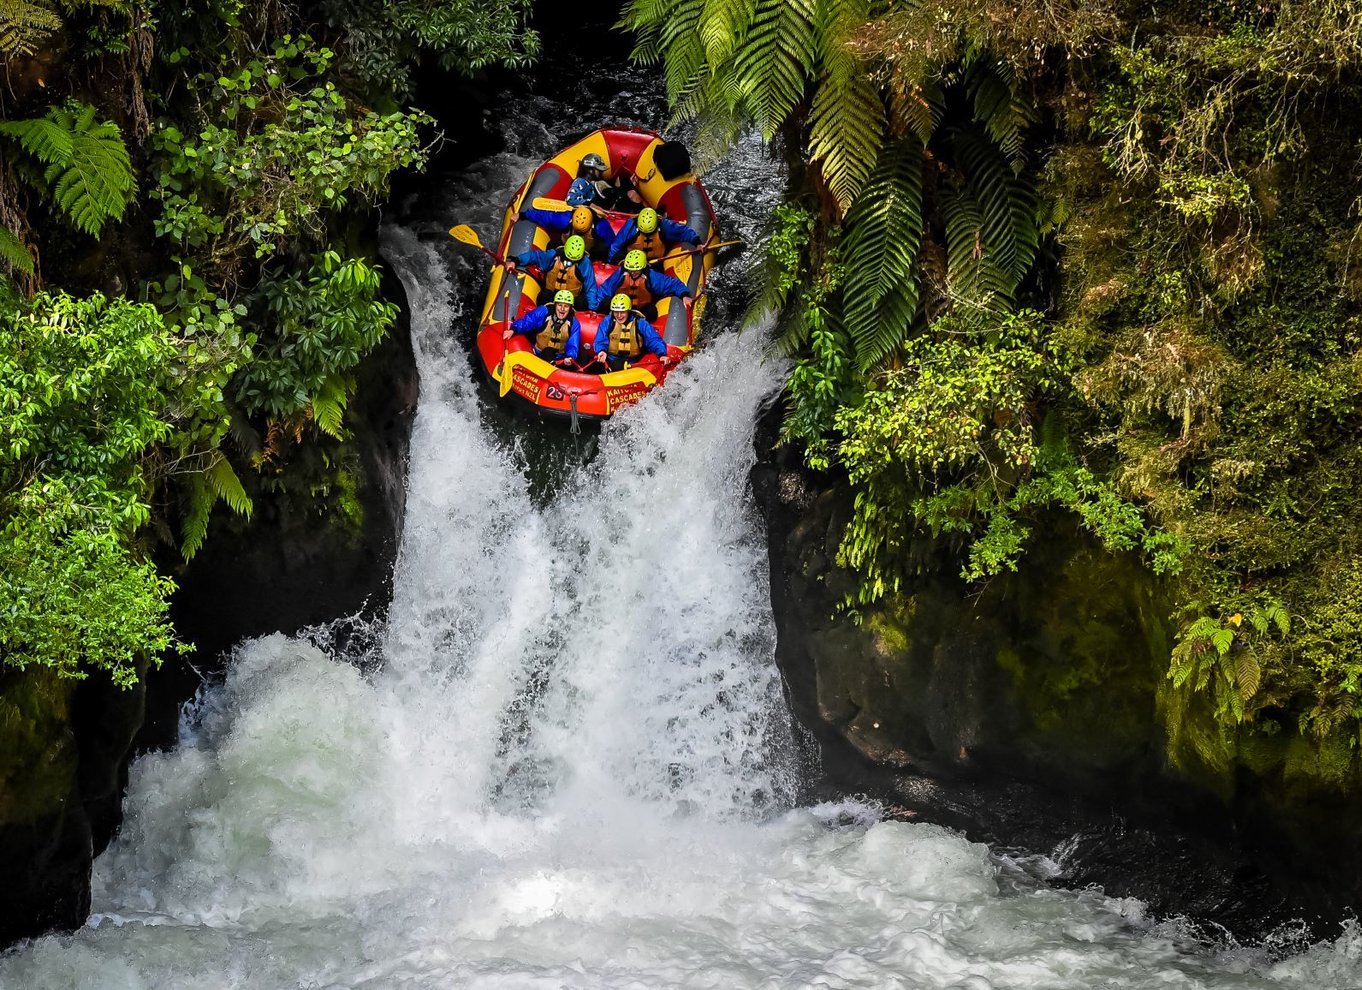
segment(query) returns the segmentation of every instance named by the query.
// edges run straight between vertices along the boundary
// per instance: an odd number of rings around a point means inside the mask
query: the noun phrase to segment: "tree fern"
[[[31,156],[46,166],[42,179],[55,203],[77,229],[96,237],[108,221],[121,219],[135,192],[134,175],[127,149],[116,124],[97,120],[95,107],[72,102],[64,106],[51,108],[44,117],[30,120],[0,122],[0,134],[14,139]]]
[[[869,3],[864,0],[825,0],[817,26],[817,45],[822,56],[821,73],[813,101],[810,120],[809,149],[841,211],[846,211],[873,167],[883,134],[885,118],[883,101],[866,68],[847,47],[850,36],[868,17]]]
[[[923,147],[910,136],[891,143],[882,150],[874,170],[847,217],[845,256],[848,273],[844,290],[846,326],[856,346],[857,362],[864,371],[878,362],[903,340],[918,309],[918,290],[914,268],[923,229]]]

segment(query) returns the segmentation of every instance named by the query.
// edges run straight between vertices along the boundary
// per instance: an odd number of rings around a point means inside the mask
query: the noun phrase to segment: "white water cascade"
[[[1259,951],[1195,944],[1177,923],[1146,921],[1140,903],[1048,888],[1014,863],[939,827],[883,821],[865,804],[795,808],[795,760],[776,670],[762,533],[746,494],[754,418],[784,374],[759,334],[720,334],[659,391],[609,424],[591,464],[565,469],[547,506],[530,501],[522,454],[493,438],[458,342],[449,272],[435,250],[394,228],[386,249],[408,287],[423,393],[413,436],[407,517],[392,609],[377,662],[360,667],[301,638],[270,637],[242,644],[226,677],[187,718],[184,745],[134,765],[122,833],[96,866],[94,917],[75,935],[43,938],[0,958],[2,988],[505,988],[818,987],[841,988],[1357,987],[1362,941],[1355,933],[1275,964]]]

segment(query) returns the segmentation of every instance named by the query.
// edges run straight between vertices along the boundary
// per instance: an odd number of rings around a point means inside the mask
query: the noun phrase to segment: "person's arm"
[[[583,283],[583,293],[588,309],[595,310],[600,304],[600,294],[601,290],[596,277],[594,266],[585,257],[579,261],[577,266],[578,274]]]
[[[613,239],[610,243],[610,247],[607,256],[608,260],[613,263],[617,263],[625,252],[627,246],[637,233],[637,225],[635,220],[631,218],[621,228],[618,234],[612,235]]]
[[[665,218],[661,218],[660,223],[664,237],[670,241],[697,245],[700,241],[698,233],[687,224],[681,223]]]
[[[688,297],[692,295],[691,290],[682,282],[674,277],[650,268],[648,272],[648,289],[655,297],[670,296],[677,296]]]
[[[666,343],[649,322],[640,318],[637,322],[637,326],[644,345],[645,349],[661,358],[665,358],[668,352]]]
[[[551,211],[530,207],[522,211],[522,217],[533,222],[551,233],[560,233],[570,227],[571,217],[571,212],[558,210]]]
[[[594,308],[601,312],[608,312],[607,308],[610,299],[615,294],[623,278],[623,269],[618,269],[607,278],[605,282],[600,285],[597,304]]]
[[[540,306],[529,311],[526,315],[511,323],[503,333],[503,340],[509,340],[513,333],[523,334],[527,335],[536,330],[542,325],[547,316],[547,306]]]
[[[600,321],[593,343],[594,354],[596,359],[600,359],[607,353],[609,337],[607,332],[612,320],[608,317]]]

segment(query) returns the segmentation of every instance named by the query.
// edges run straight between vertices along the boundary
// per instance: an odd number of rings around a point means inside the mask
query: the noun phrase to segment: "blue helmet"
[[[578,178],[572,182],[566,197],[566,203],[570,206],[576,206],[588,204],[595,198],[595,189],[591,182],[583,178]]]

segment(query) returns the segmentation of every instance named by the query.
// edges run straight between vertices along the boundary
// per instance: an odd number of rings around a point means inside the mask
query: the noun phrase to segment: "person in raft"
[[[648,207],[641,210],[637,216],[629,219],[614,238],[608,254],[608,261],[616,262],[630,250],[642,250],[651,264],[664,258],[673,245],[680,243],[699,245],[699,235],[689,226],[660,216],[655,209]]]
[[[630,299],[633,307],[652,317],[656,317],[655,299],[672,295],[684,297],[692,296],[691,290],[682,282],[674,277],[649,267],[647,256],[642,250],[634,249],[626,254],[623,265],[600,286],[599,299],[605,300],[620,292]]]
[[[667,344],[641,314],[632,308],[631,299],[621,292],[611,299],[609,316],[600,322],[593,345],[595,353],[593,363],[601,363],[611,371],[622,370],[646,352],[656,355],[667,364]]]
[[[540,305],[509,325],[502,335],[504,342],[509,342],[513,334],[523,334],[531,339],[534,353],[545,360],[564,366],[575,364],[579,354],[581,334],[580,324],[574,312],[574,298],[571,290],[561,289],[554,293],[552,305]]]
[[[553,249],[527,251],[505,261],[506,272],[514,274],[518,266],[537,265],[542,273],[541,282],[546,290],[553,292],[565,289],[572,292],[578,303],[585,302],[586,308],[594,309],[603,302],[592,265],[586,258],[585,242],[579,235],[571,235],[561,247]]]
[[[588,253],[605,257],[615,237],[615,233],[607,219],[602,215],[598,216],[589,206],[579,205],[568,209],[551,210],[528,207],[522,211],[514,209],[511,214],[512,224],[523,218],[536,224],[552,235],[557,235],[565,238],[575,234],[583,238]]]
[[[604,159],[596,153],[589,153],[581,160],[578,179],[573,185],[585,179],[593,188],[596,201],[605,208],[626,212],[637,212],[642,205],[642,199],[631,177],[621,169],[613,179],[605,179],[605,173],[608,167]]]

